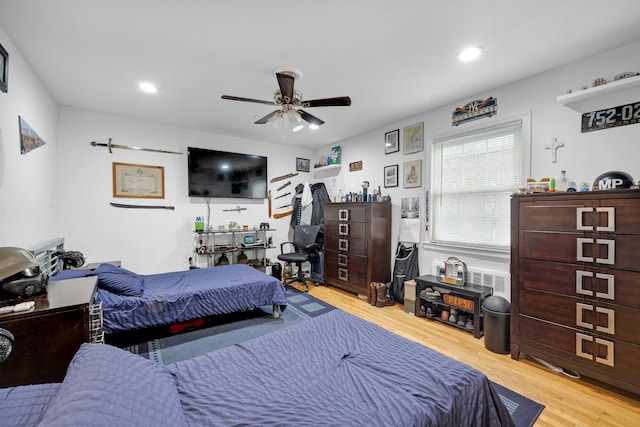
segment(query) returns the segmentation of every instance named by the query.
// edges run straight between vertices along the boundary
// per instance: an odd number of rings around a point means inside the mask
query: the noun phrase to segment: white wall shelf
[[[323,166],[319,167],[315,167],[313,172],[314,178],[325,178],[333,176],[337,176],[340,172],[341,164],[334,164],[332,165]]]
[[[623,105],[635,102],[640,102],[640,76],[634,76],[578,91],[563,95],[557,96],[557,101],[567,107],[582,113]]]

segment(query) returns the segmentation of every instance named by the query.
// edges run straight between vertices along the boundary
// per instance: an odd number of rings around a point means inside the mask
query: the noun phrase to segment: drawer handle
[[[339,250],[346,251],[348,251],[349,247],[349,241],[346,239],[338,239],[338,246]]]
[[[605,315],[607,318],[607,326],[601,326],[597,325],[596,328],[597,331],[613,335],[615,334],[615,312],[614,310],[601,307],[596,307],[596,312]]]
[[[593,277],[593,273],[588,271],[576,270],[576,293],[582,295],[593,296],[593,291],[584,288],[583,282],[585,277]]]
[[[593,306],[581,303],[576,303],[576,325],[582,327],[589,329],[593,329],[593,324],[588,322],[584,321],[584,312],[587,311],[593,312]]]
[[[339,235],[349,235],[349,224],[339,224]]]
[[[338,265],[342,267],[348,267],[348,256],[344,254],[338,254]]]
[[[338,277],[339,279],[344,281],[348,281],[348,270],[343,268],[338,268]]]
[[[596,356],[595,358],[596,362],[612,367],[614,367],[614,343],[610,341],[598,338],[595,338],[595,343],[603,346],[607,348],[606,357],[600,357]]]
[[[596,212],[607,212],[607,226],[597,226],[596,231],[615,232],[615,207],[600,207],[596,208]]]
[[[577,261],[589,262],[593,262],[593,258],[591,257],[587,257],[583,255],[583,249],[585,244],[591,244],[593,243],[593,239],[589,238],[578,238],[576,239],[577,247],[577,252],[576,257]]]
[[[347,209],[339,209],[339,220],[344,221],[348,221],[349,219],[349,210]]]
[[[609,366],[614,367],[614,343],[610,341],[599,338],[595,338],[595,344],[606,347],[606,357],[595,357],[596,362]],[[580,333],[576,333],[576,355],[591,360],[595,360],[592,354],[584,350],[583,342],[594,342],[594,337]]]
[[[599,245],[607,245],[607,258],[596,258],[595,263],[613,265],[615,262],[615,240],[609,239],[596,239],[595,243]],[[590,262],[594,262],[594,258],[584,256],[583,251],[585,244],[593,244],[595,239],[589,238],[576,238],[576,257],[577,261]]]
[[[584,214],[593,212],[593,208],[589,207],[583,207],[581,208],[577,208],[576,211],[576,227],[578,231],[592,231],[593,227],[592,226],[584,225],[583,221],[584,215]]]
[[[596,273],[596,278],[603,279],[607,281],[607,293],[599,292],[595,293],[596,297],[601,298],[613,300],[615,299],[615,280],[613,274]]]
[[[591,360],[593,360],[593,355],[585,350],[583,344],[586,342],[593,342],[593,337],[585,334],[580,333],[576,333],[576,354],[577,356]]]
[[[607,245],[607,258],[596,258],[595,263],[605,264],[612,265],[615,263],[615,240],[607,239],[596,239],[596,244]]]
[[[602,279],[607,281],[607,292],[595,292],[596,297],[605,299],[614,300],[615,298],[615,279],[613,274],[597,273],[594,276],[598,279]],[[576,270],[576,293],[581,295],[594,296],[594,291],[584,288],[584,278],[590,278],[594,277],[593,272],[578,270]]]
[[[595,231],[614,232],[615,230],[615,207],[597,207],[595,212],[605,212],[607,215],[607,226],[597,226]],[[585,225],[583,221],[585,214],[594,212],[592,207],[583,207],[576,209],[576,229],[579,231],[593,231],[593,226]]]

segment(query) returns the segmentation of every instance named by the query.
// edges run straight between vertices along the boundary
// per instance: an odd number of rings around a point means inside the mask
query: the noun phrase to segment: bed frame
[[[49,277],[54,275],[63,269],[63,264],[62,255],[64,251],[64,238],[56,238],[52,240],[44,243],[30,250],[29,250],[35,257],[40,267],[41,272],[48,275]]]

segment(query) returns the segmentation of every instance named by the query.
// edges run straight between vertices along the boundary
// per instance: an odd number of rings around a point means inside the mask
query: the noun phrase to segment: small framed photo
[[[362,161],[358,161],[354,162],[351,162],[349,165],[349,171],[351,172],[358,171],[362,170]]]
[[[389,132],[385,133],[385,154],[395,153],[399,151],[399,129]]]
[[[424,135],[423,122],[418,123],[404,128],[404,154],[408,154],[415,153],[423,151],[424,147],[423,140]]]
[[[0,91],[7,93],[8,89],[8,73],[9,59],[9,55],[2,45],[0,45]]]
[[[310,159],[298,158],[296,158],[296,171],[307,172],[311,171],[310,170]]]
[[[384,166],[384,188],[394,187],[398,187],[398,164],[394,165]]]
[[[422,171],[421,166],[422,160],[415,160],[417,161],[404,162],[403,174],[404,182],[403,184],[404,188],[413,188],[422,186],[421,179]]]
[[[132,198],[153,198],[164,199],[164,167],[136,164],[118,163],[113,161],[113,197]]]

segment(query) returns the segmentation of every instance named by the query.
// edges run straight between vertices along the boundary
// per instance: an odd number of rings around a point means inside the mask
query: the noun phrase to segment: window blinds
[[[432,213],[431,240],[436,243],[446,243],[465,246],[508,250],[510,246],[510,195],[517,190],[522,180],[523,127],[521,120],[467,134],[433,142],[432,187]]]

